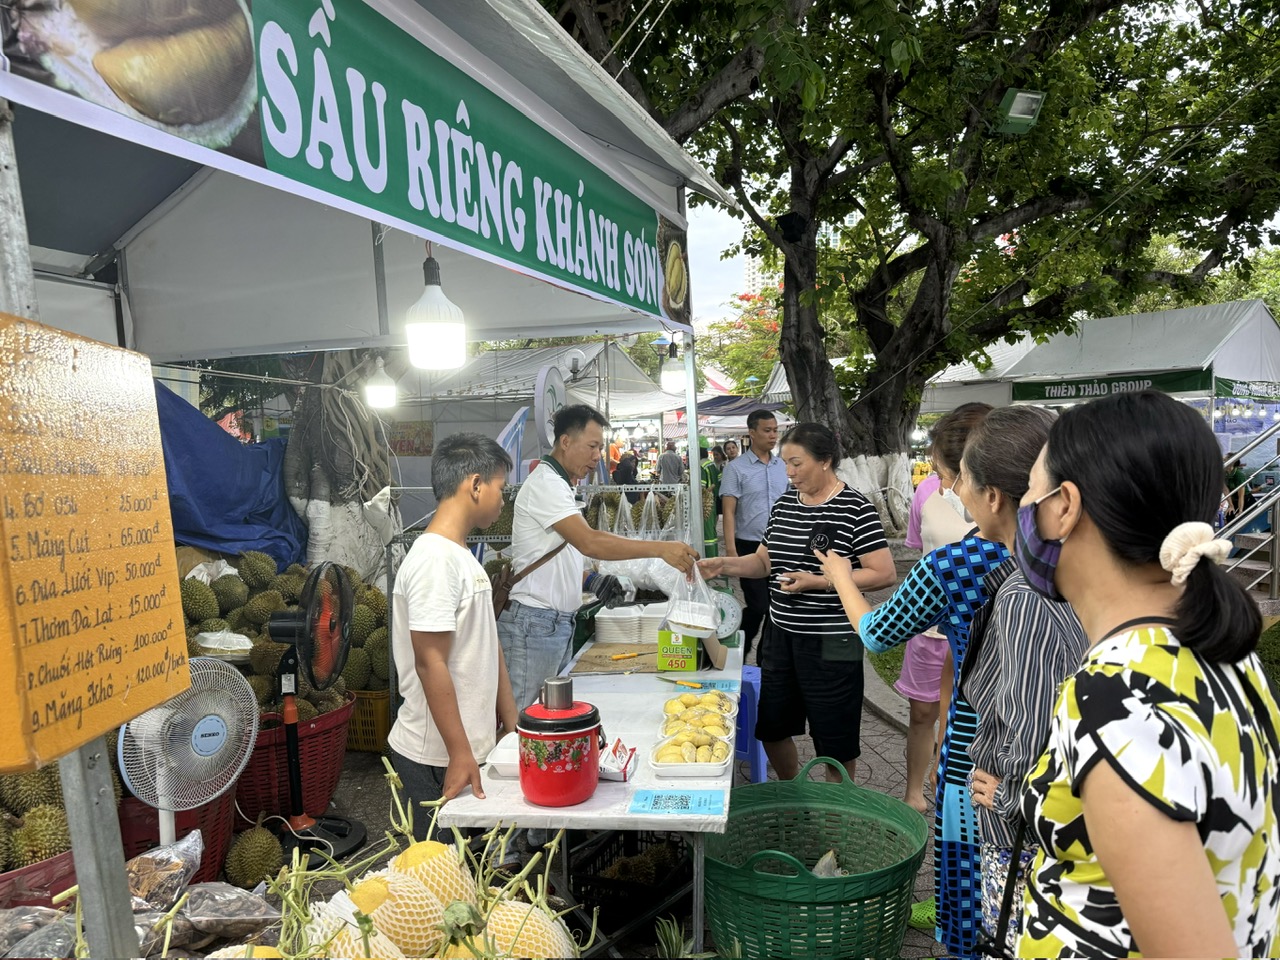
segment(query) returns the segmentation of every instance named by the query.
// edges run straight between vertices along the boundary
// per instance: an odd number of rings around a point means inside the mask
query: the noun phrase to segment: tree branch
[[[762,215],[747,195],[742,178],[743,164],[741,139],[737,131],[729,121],[722,117],[716,117],[717,120],[725,131],[730,143],[731,162],[724,175],[724,181],[732,190],[750,219],[765,235],[767,239],[781,251],[785,258],[791,250],[791,245],[784,240],[779,230]]]
[[[831,191],[838,190],[853,181],[859,179],[876,168],[887,162],[888,158],[887,153],[882,153],[872,158],[850,167],[844,169],[832,175],[826,182]]]
[[[757,79],[764,64],[764,51],[756,45],[749,45],[740,51],[721,70],[702,85],[674,110],[664,124],[667,133],[679,143],[683,143],[706,124],[726,105],[750,94],[753,82]]]
[[[567,0],[567,4],[573,15],[573,20],[579,29],[578,40],[591,56],[612,75],[628,94],[648,112],[653,119],[661,124],[663,119],[637,78],[616,55],[611,53],[612,44],[589,0]]]
[[[1000,213],[976,222],[969,232],[970,240],[980,240],[1003,235],[1022,226],[1055,214],[1091,209],[1099,205],[1098,199],[1082,192],[1069,196],[1045,196],[1032,199]]]

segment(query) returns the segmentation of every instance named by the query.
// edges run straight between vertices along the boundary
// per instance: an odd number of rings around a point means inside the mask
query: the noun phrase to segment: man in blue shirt
[[[727,556],[747,556],[756,551],[765,534],[773,504],[789,488],[785,465],[772,453],[778,437],[778,423],[773,413],[761,408],[748,414],[747,423],[750,445],[742,455],[726,463],[720,486],[723,515],[723,531]],[[742,628],[745,636],[744,657],[750,652],[751,646],[769,607],[768,578],[742,578],[740,582],[745,602]]]

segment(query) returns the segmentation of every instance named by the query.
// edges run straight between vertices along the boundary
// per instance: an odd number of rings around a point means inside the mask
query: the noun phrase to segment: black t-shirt
[[[800,503],[796,490],[790,489],[779,498],[772,508],[764,542],[770,556],[770,614],[775,625],[790,631],[813,634],[848,634],[854,631],[835,591],[783,592],[776,579],[781,572],[806,571],[821,574],[821,566],[813,552],[815,548],[851,557],[854,570],[861,567],[860,557],[888,546],[879,515],[872,504],[858,491],[847,486],[827,503],[811,506]]]

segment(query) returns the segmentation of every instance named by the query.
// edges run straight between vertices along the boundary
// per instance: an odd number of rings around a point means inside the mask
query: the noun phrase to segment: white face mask
[[[940,494],[945,502],[955,510],[957,514],[964,518],[967,522],[972,522],[972,518],[964,506],[960,497],[955,493],[953,488],[940,488]]]

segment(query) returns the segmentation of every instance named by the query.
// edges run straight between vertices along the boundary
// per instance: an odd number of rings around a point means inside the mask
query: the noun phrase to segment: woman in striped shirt
[[[1014,848],[1024,779],[1045,746],[1059,684],[1078,667],[1087,645],[1086,636],[1070,605],[1052,602],[1032,590],[1011,558],[989,574],[984,587],[993,598],[974,618],[960,675],[961,693],[977,712],[979,721],[969,752],[974,765],[969,792],[978,816],[981,856],[982,924],[988,936],[994,938],[1011,859],[1019,856],[1015,892],[1005,946],[1013,956],[1020,931],[1025,872],[1035,853],[1035,844],[1028,837],[1017,852]],[[1029,473],[1056,417],[1047,410],[1035,407],[1008,407],[994,411],[968,436],[956,490],[983,537],[1014,549],[1019,504],[1029,485]]]
[[[817,754],[839,761],[852,777],[860,750],[859,736],[863,689],[862,648],[841,608],[841,602],[815,560],[814,549],[832,549],[852,558],[850,577],[866,590],[880,589],[893,584],[897,573],[876,510],[863,495],[844,484],[834,473],[840,459],[839,442],[830,429],[818,423],[799,423],[783,436],[780,451],[792,488],[774,503],[763,543],[753,555],[707,559],[698,564],[704,576],[769,577],[770,609],[760,652],[761,686],[756,731],[780,780],[794,778],[800,770],[793,737],[805,734],[806,722]],[[828,779],[840,780],[839,770],[828,770]]]

